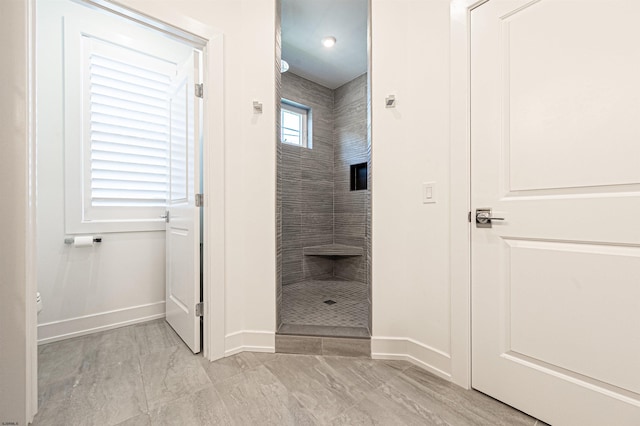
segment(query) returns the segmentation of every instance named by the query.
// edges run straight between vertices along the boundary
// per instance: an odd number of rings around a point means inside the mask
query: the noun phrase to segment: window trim
[[[280,133],[280,142],[288,145],[311,149],[312,147],[312,112],[310,107],[284,98],[282,98],[281,101],[280,126],[281,126]],[[283,120],[283,111],[288,111],[302,117],[301,142],[300,144],[293,143],[283,140],[284,125]]]

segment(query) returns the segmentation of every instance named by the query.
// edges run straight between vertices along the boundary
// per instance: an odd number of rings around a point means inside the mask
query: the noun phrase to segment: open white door
[[[633,0],[491,0],[471,12],[471,95],[472,221],[478,209],[490,207],[493,211],[479,214],[489,228],[472,223],[472,386],[544,421],[555,425],[640,425],[640,43],[640,2]],[[505,220],[486,221],[488,214]]]
[[[174,83],[170,98],[170,157],[169,161],[170,179],[168,187],[166,229],[166,320],[194,353],[200,352],[201,320],[196,314],[196,306],[200,301],[200,208],[195,204],[200,184],[198,130],[199,104],[201,100],[194,96],[194,77],[197,66],[198,55],[195,51],[191,58],[180,68]]]

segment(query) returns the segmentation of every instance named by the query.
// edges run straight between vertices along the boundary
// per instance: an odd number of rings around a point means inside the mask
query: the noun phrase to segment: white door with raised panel
[[[538,0],[491,0],[471,11],[471,131],[472,209],[491,208],[492,227],[472,226],[472,383],[473,387],[553,425],[640,425],[640,0]]]
[[[170,97],[169,177],[167,204],[166,245],[166,320],[194,353],[200,352],[201,322],[195,311],[201,297],[200,276],[200,209],[196,204],[196,196],[200,186],[198,130],[199,105],[201,101],[194,96],[194,77],[199,55],[195,54],[180,68],[174,81]]]

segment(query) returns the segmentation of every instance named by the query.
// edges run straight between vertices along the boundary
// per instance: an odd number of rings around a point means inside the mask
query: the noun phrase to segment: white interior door
[[[198,57],[196,53],[180,68],[174,83],[170,98],[170,157],[169,161],[170,177],[168,196],[166,235],[166,320],[195,354],[200,352],[200,339],[201,321],[194,311],[201,298],[200,279],[200,210],[196,205],[196,197],[200,184],[198,130],[199,104],[200,100],[194,97],[194,78]]]
[[[553,425],[640,425],[640,24],[640,2],[633,0],[491,0],[471,12],[471,107],[472,209],[488,207],[504,221],[493,221],[492,228],[472,227],[472,383],[473,387]]]

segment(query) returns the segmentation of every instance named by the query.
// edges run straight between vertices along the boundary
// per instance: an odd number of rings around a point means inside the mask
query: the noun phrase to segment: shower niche
[[[303,335],[360,338],[369,338],[371,326],[371,158],[367,40],[368,36],[368,0],[281,0],[281,69],[276,86],[280,97],[277,143],[277,231],[278,254],[277,263],[277,331],[279,335]],[[323,45],[325,39],[333,39],[332,48]]]
[[[368,164],[366,163],[354,164],[350,166],[350,189],[353,191],[366,190],[368,185]]]

